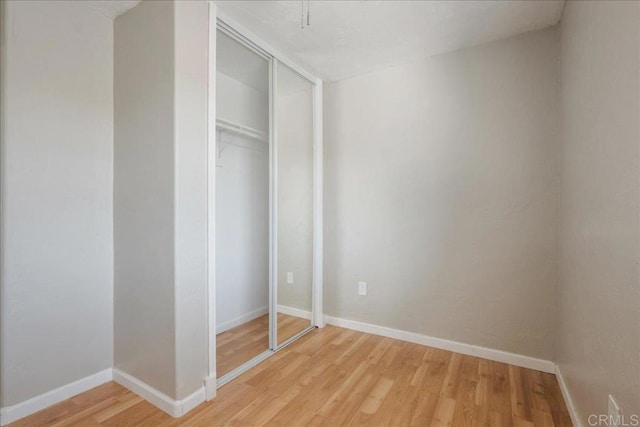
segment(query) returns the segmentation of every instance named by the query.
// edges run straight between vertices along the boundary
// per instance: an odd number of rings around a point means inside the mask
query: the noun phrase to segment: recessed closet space
[[[294,69],[268,50],[258,45],[222,21],[218,21],[216,34],[215,139],[215,165],[213,191],[215,195],[215,229],[211,235],[215,242],[215,361],[218,386],[225,383],[312,329],[313,324],[314,278],[318,274],[319,240],[316,235],[321,226],[314,212],[319,208],[316,186],[320,183],[314,121],[317,108],[316,80]]]

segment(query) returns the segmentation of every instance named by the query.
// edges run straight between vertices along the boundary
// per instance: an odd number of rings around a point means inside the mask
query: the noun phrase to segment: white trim
[[[555,374],[565,403],[573,424],[576,427],[581,427],[584,425],[578,415],[575,405],[571,396],[568,388],[560,370],[560,368],[557,364],[555,367]]]
[[[205,394],[205,398],[207,402],[215,398],[217,394],[217,376],[214,372],[214,375],[208,376],[210,377],[205,378],[204,382]]]
[[[228,321],[221,323],[217,325],[217,334],[219,334],[235,327],[243,324],[269,313],[269,306],[264,306],[243,315],[237,317]]]
[[[311,320],[313,314],[309,311],[293,307],[278,304],[277,309],[278,313],[282,313],[287,315],[301,318]]]
[[[322,311],[322,230],[323,226],[322,215],[323,148],[322,143],[322,80],[291,60],[220,10],[214,2],[209,0],[209,53],[208,92],[208,212],[208,335],[209,339],[208,364],[208,375],[205,380],[208,401],[216,395],[211,388],[216,379],[216,330],[215,235],[215,173],[216,157],[215,142],[216,128],[215,124],[216,114],[215,104],[216,60],[215,50],[218,25],[223,31],[261,55],[270,59],[270,119],[270,203],[277,199],[277,189],[274,188],[278,178],[271,176],[278,166],[273,164],[274,152],[277,148],[275,119],[276,71],[277,63],[282,63],[315,85],[314,94],[314,223],[313,323],[317,327],[324,326]],[[271,309],[270,324],[270,348],[274,351],[277,347],[277,326],[275,320],[277,305],[276,269],[272,268],[277,259],[277,254],[270,250],[270,270],[270,305]],[[277,214],[270,205],[270,228],[276,222]],[[270,248],[278,248],[271,236],[277,236],[276,230],[270,229]]]
[[[322,80],[317,79],[314,89],[313,96],[313,138],[314,162],[313,217],[313,262],[312,301],[313,325],[320,328],[324,327],[323,310],[323,178],[323,84]]]
[[[207,262],[207,271],[208,293],[207,297],[208,311],[207,323],[208,337],[208,374],[205,380],[206,396],[207,401],[215,398],[217,392],[216,383],[216,337],[217,333],[216,317],[215,248],[215,195],[215,179],[217,158],[216,133],[216,48],[217,22],[217,5],[210,0],[209,4],[208,53],[208,99],[207,166]]]
[[[181,400],[175,402],[180,409],[180,416],[187,414],[190,411],[206,401],[206,393],[204,386],[195,391],[190,395]]]
[[[278,60],[272,57],[269,61],[269,132],[270,137],[269,146],[269,304],[270,308],[269,331],[269,350],[275,350],[277,346],[277,317],[275,314],[277,303],[278,285],[278,267],[277,263],[278,257],[278,198],[277,175],[278,171],[277,166],[278,141],[277,136],[277,88]]]
[[[230,382],[243,373],[256,366],[263,361],[274,354],[278,350],[272,350],[270,349],[263,352],[251,359],[230,371],[218,378],[217,379],[217,387],[221,387],[221,386]]]
[[[175,401],[169,397],[152,387],[135,377],[118,369],[114,368],[113,371],[113,380],[117,383],[128,389],[146,400],[163,411],[174,417],[179,416],[175,407]]]
[[[111,368],[109,368],[60,387],[19,403],[11,406],[0,408],[0,425],[4,426],[67,399],[105,383],[111,381],[113,377]]]
[[[366,323],[362,322],[325,315],[325,320],[329,324],[345,328],[419,344],[455,352],[462,354],[474,356],[549,373],[555,373],[555,363],[551,361],[489,348],[429,336],[416,333]]]
[[[272,56],[269,52],[267,52],[258,45],[248,38],[241,33],[237,31],[230,25],[225,22],[218,16],[217,24],[218,28],[217,29],[237,42],[250,50],[254,53],[266,60],[270,60]]]
[[[279,344],[277,350],[276,348],[275,352],[280,351],[301,337],[314,330],[315,329],[314,327],[310,325],[310,326],[288,338],[283,342]]]
[[[267,54],[275,58],[305,78],[313,83],[317,83],[319,79],[305,68],[289,58],[280,51],[275,48],[242,25],[232,17],[227,14],[222,8],[217,11],[217,18],[221,20],[227,26],[232,28],[235,32],[240,34],[244,38]]]
[[[114,367],[113,372],[113,380],[146,400],[163,411],[176,418],[181,416],[205,401],[205,390],[204,386],[182,400],[175,400],[169,397],[137,378]]]

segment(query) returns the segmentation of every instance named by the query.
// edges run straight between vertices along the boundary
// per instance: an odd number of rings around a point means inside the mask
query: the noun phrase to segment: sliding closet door
[[[277,142],[276,158],[277,180],[277,310],[277,340],[278,346],[311,327],[313,284],[313,209],[314,169],[313,132],[313,94],[314,84],[277,60],[275,66],[276,85],[275,104],[275,126]]]
[[[269,60],[219,30],[217,34],[216,123],[217,166],[216,171],[216,320],[217,376],[221,377],[269,349],[269,222],[270,214],[269,191],[270,162],[269,153],[269,89],[270,85]]]

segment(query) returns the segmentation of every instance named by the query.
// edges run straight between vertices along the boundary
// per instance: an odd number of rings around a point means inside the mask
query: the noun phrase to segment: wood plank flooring
[[[269,349],[269,339],[268,335],[269,321],[269,315],[267,314],[258,318],[221,333],[217,335],[216,346],[216,361],[218,374],[220,377]],[[310,321],[302,318],[278,313],[277,323],[278,327],[278,342],[281,343],[292,336],[304,330],[310,325]]]
[[[203,404],[176,420],[115,383],[108,383],[12,424],[16,426],[222,426],[230,425],[257,426],[512,426],[570,426],[571,422],[554,375],[419,345],[335,327],[328,327],[313,331],[220,389],[215,400]]]
[[[243,324],[221,333],[216,336],[216,370],[219,376],[223,375],[269,349],[269,314],[265,315]]]
[[[279,344],[281,344],[290,338],[308,328],[311,324],[310,320],[294,316],[286,315],[278,312],[277,335],[277,339]]]

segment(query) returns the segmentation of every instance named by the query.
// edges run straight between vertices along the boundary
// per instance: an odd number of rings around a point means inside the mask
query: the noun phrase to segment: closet
[[[217,382],[220,386],[311,330],[319,318],[314,315],[315,295],[319,294],[321,233],[320,202],[321,163],[318,136],[319,98],[318,81],[281,61],[273,52],[257,44],[223,21],[219,20],[216,34],[215,143],[216,156],[215,179],[215,359]]]

